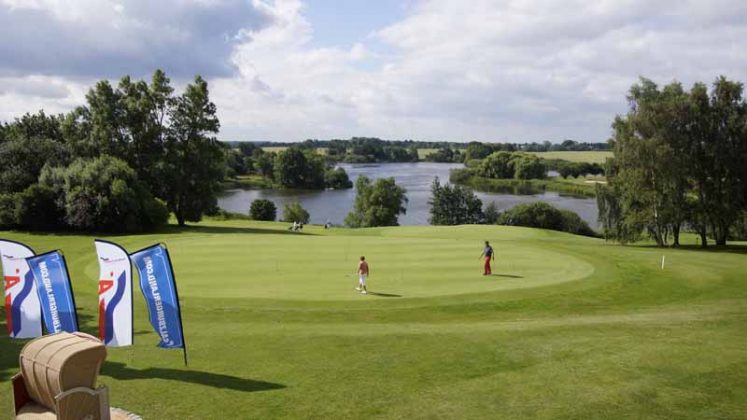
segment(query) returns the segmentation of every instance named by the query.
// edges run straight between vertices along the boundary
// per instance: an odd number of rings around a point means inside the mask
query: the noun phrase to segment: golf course
[[[189,363],[185,368],[181,351],[157,349],[158,337],[147,322],[147,311],[138,286],[134,286],[135,314],[135,346],[110,349],[98,382],[109,386],[111,405],[137,413],[145,419],[345,418],[744,418],[747,411],[747,243],[702,252],[688,236],[680,249],[661,249],[647,244],[620,246],[603,240],[536,229],[503,226],[399,227],[352,229],[307,226],[302,233],[289,232],[285,223],[210,220],[184,228],[170,227],[158,233],[122,236],[1,232],[0,237],[23,242],[39,253],[61,248],[69,265],[82,331],[96,335],[98,266],[93,241],[97,236],[119,243],[131,252],[154,243],[166,243],[172,257],[181,303]],[[10,377],[18,370],[18,355],[26,340],[11,340],[3,333],[0,337],[0,405],[4,417],[11,415]],[[355,271],[359,256],[365,255],[371,270],[368,295],[357,294]],[[489,240],[497,253],[492,276],[482,276],[482,262],[478,259],[484,240]]]

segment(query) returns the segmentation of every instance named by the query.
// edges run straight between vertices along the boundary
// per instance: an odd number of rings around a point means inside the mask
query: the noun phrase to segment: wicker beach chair
[[[20,373],[14,376],[12,380],[16,419],[30,420],[45,419],[78,420],[110,420],[108,389],[104,386],[94,389],[99,370],[106,357],[106,348],[98,339],[87,334],[79,333],[59,333],[34,339],[25,345],[20,355]]]

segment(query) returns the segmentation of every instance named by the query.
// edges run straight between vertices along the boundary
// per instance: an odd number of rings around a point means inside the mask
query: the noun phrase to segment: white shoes
[[[355,290],[359,291],[363,290],[359,287],[356,287]]]
[[[362,294],[367,294],[367,291],[366,290],[362,290],[361,293]]]

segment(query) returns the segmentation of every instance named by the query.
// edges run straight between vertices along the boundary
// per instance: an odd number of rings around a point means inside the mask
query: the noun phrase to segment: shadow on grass
[[[491,274],[490,276],[496,277],[511,278],[522,278],[524,277],[519,275],[505,274]]]
[[[377,292],[368,291],[368,295],[383,297],[402,297],[402,295],[397,294],[393,294]]]
[[[163,379],[181,382],[186,382],[223,389],[228,389],[245,392],[252,392],[281,389],[286,388],[285,385],[262,381],[242,378],[228,375],[197,371],[162,368],[154,368],[138,369],[128,368],[125,364],[116,362],[106,362],[102,368],[101,374],[107,376],[120,380],[155,379]]]
[[[170,226],[161,230],[160,233],[198,233],[219,234],[228,233],[251,234],[271,234],[294,235],[303,235],[310,236],[315,234],[300,232],[295,232],[285,229],[264,229],[249,227],[210,226],[186,226],[182,227]]]
[[[20,340],[10,339],[7,335],[5,326],[4,324],[0,324],[3,334],[6,334],[4,337],[0,338],[0,381],[5,381],[20,371],[18,358],[22,347],[30,340]]]
[[[72,236],[86,236],[95,237],[104,236],[112,238],[122,236],[164,234],[195,233],[218,234],[227,233],[250,234],[272,234],[295,235],[317,236],[315,233],[295,232],[291,231],[286,228],[269,228],[265,229],[252,227],[230,226],[214,226],[192,225],[181,226],[172,225],[168,225],[155,230],[143,232],[105,232],[61,231],[30,231],[18,230],[13,232],[37,236],[55,236],[59,237]]]
[[[681,245],[678,247],[672,247],[660,248],[655,245],[638,245],[638,247],[652,249],[673,250],[696,251],[716,253],[724,253],[747,254],[747,245],[731,245],[717,246],[712,244],[703,249],[700,245]]]

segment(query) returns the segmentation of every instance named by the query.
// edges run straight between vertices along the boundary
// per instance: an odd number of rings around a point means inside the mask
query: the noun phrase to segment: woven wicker
[[[63,420],[74,419],[108,420],[110,416],[108,404],[108,392],[106,386],[94,390],[99,370],[106,357],[106,348],[99,340],[92,336],[81,333],[60,333],[35,339],[26,344],[19,357],[21,372],[13,378],[14,397],[17,419],[38,419],[55,418]]]

